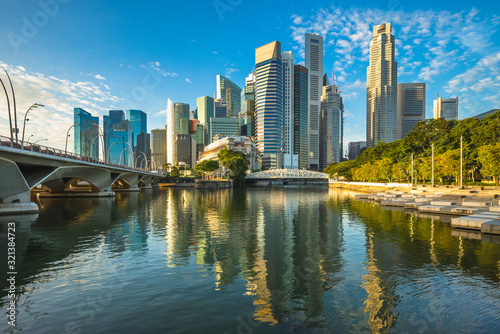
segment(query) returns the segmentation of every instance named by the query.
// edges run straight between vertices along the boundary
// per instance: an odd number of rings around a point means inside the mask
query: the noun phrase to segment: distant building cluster
[[[374,26],[367,71],[366,141],[348,143],[348,152],[344,153],[344,103],[341,89],[324,74],[323,61],[324,38],[320,35],[306,33],[304,39],[305,65],[295,64],[293,51],[282,51],[280,41],[274,41],[255,49],[255,67],[245,80],[243,88],[222,75],[216,75],[216,91],[213,96],[197,97],[195,110],[191,110],[189,104],[167,100],[166,125],[164,129],[153,129],[150,135],[147,131],[147,115],[141,110],[112,110],[103,119],[103,130],[100,134],[99,120],[80,108],[75,108],[75,120],[80,126],[75,128],[75,152],[98,158],[99,138],[103,141],[103,154],[108,161],[130,166],[141,166],[186,165],[192,167],[199,161],[215,157],[214,153],[223,146],[238,149],[242,144],[253,169],[262,166],[269,169],[289,168],[321,171],[332,163],[355,158],[366,148],[372,147],[381,142],[391,142],[405,137],[419,121],[426,120],[426,83],[398,83],[398,64],[395,58],[396,41],[390,23]],[[458,119],[458,98],[444,99],[438,96],[434,103],[434,118]]]

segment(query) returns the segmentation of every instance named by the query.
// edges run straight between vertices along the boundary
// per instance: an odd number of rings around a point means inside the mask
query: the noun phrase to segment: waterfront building
[[[125,114],[123,110],[110,110],[108,115],[104,115],[103,118],[103,124],[104,146],[104,150],[107,155],[107,151],[110,145],[110,138],[113,134],[113,128],[114,124],[119,123],[125,120]]]
[[[108,154],[108,160],[109,162],[126,166],[133,167],[135,163],[134,159],[133,149],[134,133],[134,129],[132,124],[129,120],[125,120],[118,123],[113,124],[112,134],[109,137],[110,145],[106,153]]]
[[[217,154],[221,149],[226,148],[236,151],[243,152],[249,165],[249,171],[260,170],[262,166],[262,159],[253,140],[246,136],[215,136],[214,142],[206,146],[199,157],[198,163],[204,160],[217,160]]]
[[[208,124],[209,120],[211,117],[215,117],[214,110],[214,100],[212,97],[208,96],[204,96],[197,98],[196,102],[197,106],[197,113],[198,119],[201,123],[202,124]]]
[[[175,103],[168,99],[167,104],[166,136],[167,148],[167,163],[174,165],[175,156],[174,149],[177,134],[189,134],[189,104],[181,103]]]
[[[151,132],[151,142],[152,144],[151,157],[153,168],[157,166],[162,167],[167,163],[166,135],[166,129],[152,129]]]
[[[149,133],[141,132],[136,138],[135,160],[138,166],[145,166],[151,164],[151,137]]]
[[[446,120],[458,120],[458,97],[446,99],[444,99],[437,94],[437,98],[433,102],[433,119],[443,118]]]
[[[210,133],[209,134],[209,142],[212,143],[214,136],[218,135],[227,136],[239,136],[239,119],[236,117],[230,117],[220,118],[214,117],[210,118],[209,129]]]
[[[282,157],[282,168],[294,169],[298,169],[298,156],[294,154],[294,145],[293,141],[294,135],[294,127],[293,123],[294,119],[293,107],[294,103],[294,58],[293,60],[294,54],[290,51],[284,51],[281,56],[282,60],[283,86],[283,114],[282,118],[283,130]]]
[[[426,116],[426,83],[402,83],[397,85],[397,139],[403,139],[414,127],[419,121],[425,120]]]
[[[180,165],[184,164],[190,167],[194,167],[196,163],[196,142],[190,134],[177,134],[174,146],[174,160],[173,165]]]
[[[241,93],[240,123],[240,135],[250,137],[255,137],[256,134],[255,129],[255,72],[251,72],[246,79],[246,84],[244,88]]]
[[[129,120],[133,127],[133,145],[135,158],[139,161],[146,159],[150,162],[150,136],[147,132],[147,114],[141,110],[134,110],[130,109],[125,111],[125,116],[127,120]],[[137,159],[137,158],[144,155],[147,157]]]
[[[397,63],[395,60],[395,39],[392,33],[390,22],[373,27],[373,38],[370,43],[370,56],[369,65],[367,68],[367,119],[366,126],[367,148],[375,146],[379,141],[384,142],[391,142],[397,140]]]
[[[214,117],[220,118],[225,117],[229,117],[228,110],[228,103],[223,99],[215,99],[214,102]]]
[[[309,89],[308,102],[308,169],[318,171],[319,163],[319,125],[323,77],[323,36],[315,34],[311,34],[305,33],[305,66],[308,70],[308,91]]]
[[[281,167],[281,154],[283,135],[282,115],[283,97],[281,47],[280,42],[274,41],[256,49],[256,80],[255,89],[256,111],[255,119],[256,127],[256,139],[257,149],[261,152],[263,160],[263,165],[267,168],[277,169]]]
[[[230,80],[221,75],[217,75],[216,80],[216,95],[217,99],[224,99],[228,106],[228,117],[237,117],[239,113],[241,102],[241,93],[242,89],[240,87]]]
[[[348,145],[348,158],[349,160],[353,160],[358,156],[361,154],[361,150],[365,148],[366,148],[366,142],[364,141],[359,141],[357,142],[349,142]]]
[[[328,85],[322,87],[323,93],[321,99],[320,133],[319,171],[323,171],[327,166],[333,162],[339,163],[342,162],[343,150],[343,115],[344,111],[343,100],[336,85]]]
[[[93,159],[99,159],[99,118],[93,116],[88,112],[81,108],[74,108],[74,124],[77,124],[73,127],[74,131],[74,153],[79,155],[88,156],[92,156]]]
[[[298,155],[299,163],[299,169],[307,169],[308,167],[308,109],[308,69],[301,65],[294,65],[294,97],[293,116],[294,114],[293,129],[294,155]]]

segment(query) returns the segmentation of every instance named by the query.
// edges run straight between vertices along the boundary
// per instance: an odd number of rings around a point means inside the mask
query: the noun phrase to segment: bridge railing
[[[98,164],[108,166],[127,169],[138,171],[148,171],[148,172],[161,174],[158,170],[144,169],[117,164],[86,156],[47,146],[33,143],[25,141],[22,146],[20,142],[12,141],[10,137],[2,136],[0,134],[0,146],[4,146],[21,150],[35,152],[44,154],[54,156],[70,159]]]

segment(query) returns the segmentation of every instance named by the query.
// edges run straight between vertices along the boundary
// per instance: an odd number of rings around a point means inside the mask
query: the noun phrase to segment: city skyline
[[[146,24],[133,34],[118,21],[133,6],[127,1],[111,16],[109,6],[99,4],[102,14],[90,16],[99,24],[87,37],[82,34],[84,27],[77,24],[73,33],[60,31],[78,11],[93,12],[73,2],[46,9],[37,2],[21,5],[6,2],[4,11],[11,15],[2,22],[5,33],[0,39],[3,51],[0,62],[11,74],[16,90],[19,120],[31,103],[38,102],[47,106],[30,113],[31,122],[27,123],[26,137],[37,131],[37,139],[51,137],[46,145],[60,147],[64,144],[65,134],[72,121],[73,108],[82,108],[101,118],[112,109],[140,109],[148,114],[148,129],[164,128],[168,97],[175,102],[188,103],[193,110],[197,98],[205,95],[212,96],[216,88],[215,75],[225,76],[240,87],[245,87],[245,78],[254,68],[254,49],[275,40],[281,41],[283,50],[293,50],[296,64],[304,64],[304,33],[319,33],[325,38],[324,70],[343,91],[346,118],[344,148],[350,141],[364,141],[366,124],[358,120],[366,117],[366,71],[372,27],[390,21],[396,41],[396,59],[399,68],[398,82],[424,82],[427,86],[426,118],[432,118],[432,102],[437,93],[444,98],[460,97],[459,118],[465,118],[498,107],[500,99],[500,46],[497,40],[500,18],[491,11],[495,4],[484,7],[474,7],[454,2],[455,6],[433,4],[433,10],[424,10],[426,4],[403,3],[395,7],[364,8],[362,3],[356,8],[329,7],[325,1],[305,10],[297,4],[288,4],[279,10],[276,20],[268,20],[256,33],[240,38],[235,37],[245,31],[243,18],[256,9],[244,2],[222,12],[210,3],[201,3],[189,13],[197,17],[202,10],[211,15],[199,24],[214,25],[208,28],[186,27],[180,34],[174,29],[160,30],[161,23]],[[207,36],[211,31],[225,27],[240,27],[229,35],[235,41],[224,47],[217,38]],[[135,14],[140,18],[157,16],[145,7]],[[6,112],[1,112],[1,133],[7,134]],[[159,47],[157,39],[167,40],[178,49]],[[143,42],[139,42],[140,34],[155,32]],[[182,11],[179,4],[169,4],[168,9]],[[100,27],[107,32],[96,37]],[[41,21],[44,16],[38,13],[45,13],[47,23]],[[110,22],[102,22],[108,13]],[[35,28],[29,35],[30,22]]]

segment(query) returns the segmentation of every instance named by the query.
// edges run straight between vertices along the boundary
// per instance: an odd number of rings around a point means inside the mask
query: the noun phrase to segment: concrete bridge
[[[264,186],[269,185],[305,184],[328,184],[329,175],[324,173],[297,169],[273,169],[275,170],[270,170],[252,173],[248,174],[246,178],[246,183]]]
[[[165,175],[158,171],[153,171],[112,164],[40,145],[35,145],[28,143],[22,146],[18,144],[12,145],[10,141],[2,138],[0,148],[0,214],[27,212],[38,212],[38,206],[30,200],[31,190],[37,186],[42,185],[50,189],[50,194],[73,196],[84,194],[90,196],[114,196],[113,185],[129,191],[138,191],[140,183],[150,188],[152,182],[156,182]],[[77,183],[81,183],[86,180],[86,193],[78,192]]]

